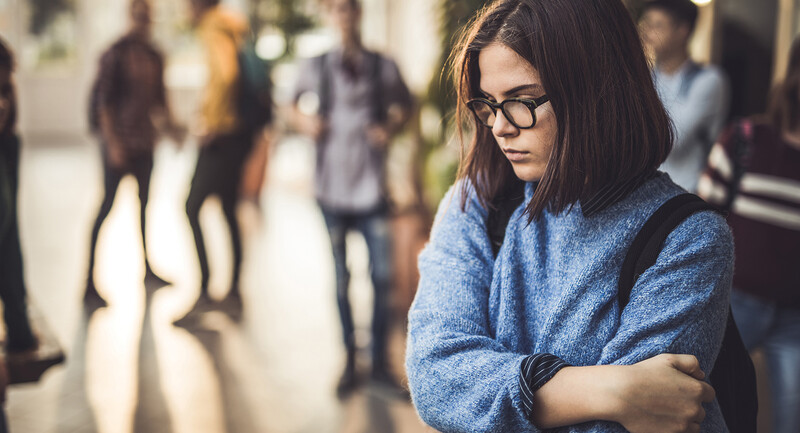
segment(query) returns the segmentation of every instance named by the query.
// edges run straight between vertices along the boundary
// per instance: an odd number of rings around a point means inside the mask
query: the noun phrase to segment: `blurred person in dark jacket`
[[[146,226],[146,207],[148,202],[150,181],[154,162],[154,149],[161,129],[166,130],[178,142],[182,141],[183,130],[173,122],[168,105],[164,80],[164,58],[151,39],[151,9],[147,0],[133,0],[130,4],[130,29],[102,55],[97,78],[92,90],[90,104],[90,126],[99,138],[103,159],[105,193],[92,232],[87,281],[84,299],[87,303],[105,305],[105,301],[97,291],[94,280],[95,254],[99,231],[110,211],[121,179],[128,174],[133,175],[138,183],[140,204],[140,224],[145,260],[145,283],[162,286],[170,284],[155,274],[147,257]]]
[[[19,234],[17,200],[19,181],[20,139],[16,132],[17,105],[15,87],[13,79],[14,61],[13,53],[4,40],[0,39],[0,201],[0,257],[0,298],[3,302],[4,318],[6,329],[6,351],[10,354],[35,350],[38,346],[38,340],[32,331],[28,314],[21,247]]]

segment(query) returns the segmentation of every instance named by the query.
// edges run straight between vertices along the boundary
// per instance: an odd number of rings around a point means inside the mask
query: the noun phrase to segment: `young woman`
[[[709,156],[708,167],[700,182],[699,193],[708,200],[721,205],[729,211],[728,222],[736,239],[736,261],[731,306],[744,343],[749,350],[761,347],[764,351],[769,371],[774,433],[800,432],[800,315],[800,233],[800,39],[796,39],[792,46],[785,80],[774,89],[767,114],[736,122],[723,133]]]
[[[733,265],[732,237],[722,216],[704,211],[689,217],[670,234],[656,263],[640,276],[623,311],[617,302],[617,283],[625,253],[642,225],[661,204],[684,191],[657,169],[670,151],[672,140],[668,116],[658,99],[635,26],[620,0],[498,0],[482,12],[465,35],[455,66],[461,117],[470,114],[473,140],[465,149],[459,180],[440,206],[430,241],[419,259],[421,280],[410,315],[406,366],[413,402],[423,420],[442,432],[530,432],[560,427],[563,432],[683,432],[727,430],[711,387],[702,380],[719,352],[726,320]],[[524,202],[513,212],[496,259],[487,232],[487,213],[493,199],[524,181]]]

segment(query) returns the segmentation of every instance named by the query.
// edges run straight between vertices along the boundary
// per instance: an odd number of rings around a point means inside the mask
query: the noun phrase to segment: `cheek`
[[[540,145],[548,149],[552,148],[557,136],[558,129],[555,115],[552,110],[548,110],[540,117],[540,121],[536,124],[542,128],[535,128],[534,130],[538,129]]]

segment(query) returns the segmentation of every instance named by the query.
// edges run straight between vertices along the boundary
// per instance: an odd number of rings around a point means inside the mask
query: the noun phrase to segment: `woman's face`
[[[518,129],[506,119],[501,110],[497,110],[492,132],[501,150],[511,163],[515,174],[522,180],[527,182],[540,180],[545,171],[557,133],[557,122],[551,105],[548,101],[535,109],[536,123],[532,129]],[[501,102],[509,98],[522,98],[531,99],[540,97],[545,94],[538,72],[532,65],[514,51],[499,43],[491,43],[479,53],[480,87],[483,96],[494,102]]]

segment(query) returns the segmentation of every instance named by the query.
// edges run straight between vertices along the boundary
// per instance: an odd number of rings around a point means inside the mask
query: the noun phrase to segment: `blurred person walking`
[[[130,4],[130,29],[102,55],[97,78],[92,90],[90,104],[90,127],[97,136],[101,144],[104,175],[104,196],[92,231],[88,271],[84,300],[87,304],[103,306],[107,303],[98,292],[94,281],[95,255],[99,232],[112,207],[120,181],[127,174],[133,175],[138,183],[140,204],[140,224],[145,260],[145,284],[161,286],[171,284],[155,274],[148,260],[146,234],[146,208],[149,196],[149,187],[154,161],[154,148],[159,136],[159,128],[167,131],[180,143],[183,134],[180,127],[174,125],[168,105],[163,77],[165,61],[151,39],[151,9],[147,0],[133,0]]]
[[[699,183],[699,193],[706,199],[720,205],[729,212],[728,222],[735,237],[735,268],[731,305],[743,340],[748,350],[763,348],[769,372],[774,433],[800,433],[800,270],[800,118],[800,39],[795,39],[791,49],[790,60],[785,80],[772,91],[768,113],[735,122],[729,126],[711,150],[707,169]]]
[[[710,149],[727,120],[730,98],[727,80],[722,71],[713,66],[701,66],[690,58],[688,47],[697,20],[698,8],[691,0],[651,0],[645,3],[640,25],[646,47],[654,57],[653,77],[660,98],[668,112],[673,125],[675,136],[673,149],[660,169],[668,173],[674,182],[688,191],[694,192]]]
[[[19,233],[17,204],[19,184],[20,139],[15,130],[17,114],[16,92],[13,79],[14,61],[13,53],[5,41],[0,38],[0,298],[3,303],[3,317],[6,328],[6,338],[5,347],[8,354],[21,353],[37,349],[39,343],[31,328],[27,305],[22,254]]]
[[[252,101],[253,93],[248,79],[250,71],[244,70],[247,58],[244,49],[248,28],[246,18],[220,5],[220,0],[190,0],[193,24],[206,53],[209,78],[204,91],[200,120],[200,149],[197,163],[186,205],[186,211],[194,237],[201,274],[199,297],[186,315],[175,321],[175,325],[184,326],[193,324],[198,315],[223,304],[228,304],[237,310],[241,310],[240,275],[242,259],[242,247],[240,229],[235,212],[240,190],[245,164],[255,141],[263,139],[262,129],[271,119],[271,113],[267,113],[257,119],[251,119],[259,107],[268,109],[271,103],[270,95],[259,95],[267,101]],[[229,230],[233,253],[232,279],[229,290],[222,304],[217,304],[209,295],[210,270],[202,231],[199,220],[199,212],[204,202],[210,195],[216,195],[221,199],[222,208]],[[262,71],[262,78],[266,79],[266,72]]]
[[[347,356],[345,369],[337,388],[338,396],[344,397],[356,388],[359,382],[355,367],[356,347],[352,314],[348,293],[350,276],[347,267],[346,234],[351,230],[357,230],[364,236],[369,252],[370,269],[374,292],[374,303],[372,323],[372,379],[380,383],[397,386],[390,372],[387,357],[387,335],[390,322],[391,246],[386,185],[386,156],[391,139],[405,124],[412,106],[412,99],[395,62],[384,55],[364,48],[360,33],[362,9],[358,0],[330,0],[327,6],[331,20],[341,37],[341,45],[322,55],[311,59],[302,66],[294,94],[293,122],[298,130],[317,142],[317,156],[315,174],[315,192],[330,238],[336,274],[336,293]],[[305,95],[316,94],[317,110],[308,109]]]

